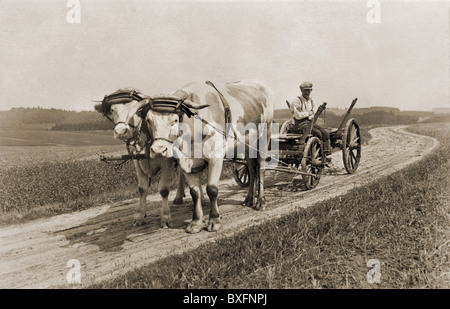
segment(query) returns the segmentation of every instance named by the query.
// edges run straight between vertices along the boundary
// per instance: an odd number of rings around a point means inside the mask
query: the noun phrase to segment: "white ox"
[[[249,81],[223,84],[218,87],[209,82],[203,83],[191,83],[173,92],[170,99],[180,100],[174,108],[164,104],[164,97],[155,97],[150,100],[150,107],[144,118],[153,134],[150,152],[150,158],[169,158],[176,157],[189,186],[194,205],[192,221],[186,229],[187,233],[195,233],[200,231],[204,228],[202,207],[201,170],[208,166],[206,190],[210,201],[210,210],[207,231],[217,231],[221,225],[219,210],[217,202],[218,194],[218,187],[225,155],[228,159],[229,150],[236,151],[245,144],[245,157],[250,173],[250,183],[244,205],[251,206],[259,210],[263,210],[265,206],[264,189],[264,170],[261,166],[264,159],[258,151],[256,156],[248,156],[256,146],[251,140],[251,136],[263,137],[267,142],[270,138],[271,126],[273,118],[274,106],[271,98],[271,91],[261,83]],[[229,131],[232,137],[236,136],[238,141],[227,138],[223,133],[227,127],[226,122],[233,124],[234,128],[246,126],[247,130],[241,135],[234,130]],[[180,136],[176,128],[188,126],[191,133],[190,140],[180,147],[178,145],[185,135]],[[259,130],[259,124],[266,124],[267,130]],[[267,153],[268,141],[264,149],[258,148],[263,153]],[[198,149],[200,143],[202,150],[199,155],[193,147]]]
[[[105,97],[102,104],[95,105],[95,109],[114,123],[114,137],[127,143],[128,152],[139,153],[143,151],[148,154],[149,150],[150,132],[145,122],[139,113],[142,107],[148,103],[147,97],[135,90],[131,89],[119,89],[119,90]],[[158,186],[158,190],[162,198],[161,217],[161,227],[172,227],[170,208],[168,203],[169,187],[169,176],[172,172],[175,161],[169,158],[161,158],[157,159],[135,159],[133,161],[137,175],[139,196],[139,202],[134,217],[133,226],[143,225],[146,214],[146,199],[151,180],[160,171],[160,180]],[[180,172],[180,175],[177,192],[174,202],[176,204],[181,204],[184,196],[184,178]]]

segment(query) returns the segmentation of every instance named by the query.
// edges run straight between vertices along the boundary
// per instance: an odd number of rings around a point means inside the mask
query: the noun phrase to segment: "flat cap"
[[[299,85],[300,89],[312,89],[313,85],[311,82],[303,82],[300,86]]]

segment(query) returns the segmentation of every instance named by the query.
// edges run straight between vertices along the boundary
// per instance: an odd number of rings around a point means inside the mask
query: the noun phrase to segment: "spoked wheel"
[[[358,123],[356,119],[353,118],[348,120],[344,129],[342,133],[342,147],[343,161],[346,171],[350,174],[354,173],[358,167],[360,161],[361,155],[361,142],[360,129]]]
[[[307,189],[312,189],[316,187],[319,182],[320,178],[324,165],[322,159],[322,155],[323,149],[322,142],[316,137],[311,137],[308,141],[304,150],[303,157],[301,161],[302,172],[314,175],[302,175],[303,180],[305,185]]]
[[[286,120],[282,125],[279,130],[279,134],[285,134],[289,131],[288,130],[294,123],[292,119],[288,120]]]
[[[248,187],[249,185],[249,170],[247,164],[241,164],[235,163],[235,168],[233,174],[235,180],[237,184],[241,187]]]

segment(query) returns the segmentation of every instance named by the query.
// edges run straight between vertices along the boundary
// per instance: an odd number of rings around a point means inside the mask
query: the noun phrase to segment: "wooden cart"
[[[287,133],[287,129],[292,122],[289,120],[285,121],[281,127],[279,136],[274,138],[278,138],[279,151],[278,166],[270,169],[280,172],[296,174],[300,174],[307,189],[312,189],[316,187],[320,180],[322,172],[330,159],[325,156],[323,149],[323,144],[321,140],[311,134],[313,125],[317,120],[322,112],[327,107],[325,102],[319,108],[314,117],[309,123],[304,134],[297,134]],[[354,173],[357,169],[361,158],[361,140],[359,124],[355,118],[350,118],[350,113],[356,103],[357,99],[355,98],[347,111],[338,128],[330,129],[331,148],[339,148],[342,152],[342,158],[346,171],[350,174]],[[232,160],[235,164],[234,175],[234,179],[239,186],[245,187],[249,185],[249,170],[247,164],[242,160]]]

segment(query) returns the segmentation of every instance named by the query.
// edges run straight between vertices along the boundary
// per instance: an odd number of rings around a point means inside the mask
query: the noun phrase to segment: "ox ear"
[[[96,104],[94,107],[94,108],[97,112],[102,113],[102,104]]]
[[[188,107],[194,109],[199,110],[197,109],[201,109],[211,106],[208,104],[200,105],[193,102],[189,100],[184,100],[183,103],[184,104]]]

